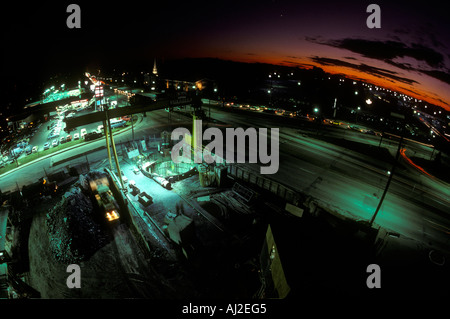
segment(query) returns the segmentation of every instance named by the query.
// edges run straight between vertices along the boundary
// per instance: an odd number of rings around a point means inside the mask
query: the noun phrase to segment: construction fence
[[[241,180],[248,183],[255,185],[276,195],[285,200],[290,204],[297,205],[301,202],[301,198],[300,193],[278,182],[268,178],[264,177],[259,174],[248,169],[238,164],[227,164],[227,173],[228,175]]]

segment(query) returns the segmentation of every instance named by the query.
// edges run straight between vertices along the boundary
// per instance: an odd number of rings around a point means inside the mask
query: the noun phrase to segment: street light
[[[318,108],[314,108],[314,112],[317,113],[319,112],[319,109]]]

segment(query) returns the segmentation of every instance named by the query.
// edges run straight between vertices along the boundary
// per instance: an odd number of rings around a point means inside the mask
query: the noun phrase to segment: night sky
[[[450,111],[450,21],[444,2],[430,1],[415,3],[408,1],[392,3],[391,1],[265,1],[168,1],[160,2],[112,1],[94,5],[90,2],[74,2],[81,6],[81,29],[68,29],[66,25],[66,8],[71,2],[59,1],[54,4],[44,3],[17,3],[4,5],[1,25],[2,43],[2,72],[10,85],[20,85],[26,77],[46,77],[55,72],[115,65],[129,65],[137,63],[151,69],[154,59],[170,59],[188,57],[211,57],[246,62],[259,62],[307,68],[318,66],[331,73],[341,73],[353,79],[360,79],[398,91],[443,107]],[[381,9],[381,29],[369,29],[366,25],[366,8],[371,3],[377,3]]]

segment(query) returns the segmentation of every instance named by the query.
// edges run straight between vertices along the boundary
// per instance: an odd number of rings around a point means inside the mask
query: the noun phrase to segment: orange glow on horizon
[[[303,69],[311,69],[315,66],[320,68],[327,73],[334,74],[340,74],[351,80],[360,81],[370,84],[409,96],[440,107],[450,112],[450,105],[442,103],[443,102],[428,96],[428,95],[423,89],[393,80],[389,80],[378,77],[346,67],[340,66],[332,66],[322,65],[307,58],[302,59],[298,58],[290,63],[280,61],[280,57],[276,55],[270,56],[259,56],[245,55],[240,57],[223,54],[215,57],[219,58],[226,59],[238,62],[251,63],[261,63],[292,67],[297,67]],[[401,87],[407,87],[409,86],[411,90],[416,91],[417,95]],[[211,56],[218,55],[216,54],[211,54]]]

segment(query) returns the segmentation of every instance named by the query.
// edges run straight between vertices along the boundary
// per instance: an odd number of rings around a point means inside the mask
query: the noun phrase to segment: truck
[[[117,202],[114,197],[108,185],[104,183],[97,183],[97,185],[95,193],[95,197],[98,205],[104,214],[108,222],[111,222],[119,219],[120,215],[119,214],[119,208]]]

